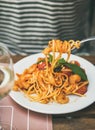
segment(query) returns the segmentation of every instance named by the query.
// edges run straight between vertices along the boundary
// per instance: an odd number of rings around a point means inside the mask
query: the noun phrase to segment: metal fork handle
[[[94,36],[81,40],[80,44],[81,42],[81,44],[86,42],[95,40],[95,36]]]

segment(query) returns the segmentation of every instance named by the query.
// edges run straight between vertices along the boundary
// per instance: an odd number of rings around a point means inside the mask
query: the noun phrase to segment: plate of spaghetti
[[[11,98],[17,103],[23,107],[33,111],[48,114],[63,114],[77,111],[82,109],[85,108],[93,103],[95,99],[95,79],[94,81],[95,68],[93,64],[81,57],[71,54],[71,51],[76,48],[76,49],[80,48],[80,42],[71,40],[70,41],[52,40],[48,42],[48,46],[41,52],[43,53],[34,54],[26,57],[22,59],[15,64],[14,63],[15,77],[15,83],[13,89],[10,93]]]

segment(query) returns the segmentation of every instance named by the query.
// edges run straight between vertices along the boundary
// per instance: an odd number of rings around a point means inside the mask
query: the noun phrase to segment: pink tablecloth
[[[52,119],[51,115],[48,115],[34,112],[26,109],[20,106],[16,103],[8,96],[6,97],[0,101],[0,121],[3,121],[11,124],[12,125],[16,126],[17,130],[52,130]]]

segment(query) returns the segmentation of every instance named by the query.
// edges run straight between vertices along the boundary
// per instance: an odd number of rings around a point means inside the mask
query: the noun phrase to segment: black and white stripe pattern
[[[87,25],[88,27],[87,18],[88,14],[89,0],[54,0],[56,1],[50,0],[0,0],[0,42],[4,43],[9,47],[12,52],[12,54],[31,54],[41,52],[47,45],[49,40],[53,39],[57,39],[57,38],[62,40],[67,39],[75,39],[73,40],[85,38],[88,34],[88,30]]]

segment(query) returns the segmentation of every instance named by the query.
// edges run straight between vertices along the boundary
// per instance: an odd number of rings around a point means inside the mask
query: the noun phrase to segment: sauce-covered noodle
[[[17,79],[15,82],[14,90],[23,92],[26,97],[30,99],[29,100],[42,103],[56,102],[62,104],[68,103],[69,101],[69,96],[67,95],[75,95],[82,96],[86,93],[88,84],[89,83],[87,78],[86,75],[85,70],[81,68],[79,62],[77,61],[69,61],[71,52],[71,50],[77,48],[77,50],[80,46],[80,42],[78,41],[76,41],[76,42],[72,40],[68,41],[52,40],[53,41],[49,41],[48,47],[43,50],[45,57],[40,57],[36,60],[38,61],[32,65],[28,68],[26,68],[22,74],[15,74],[17,75]],[[67,59],[62,58],[62,54],[65,53],[67,53]],[[57,56],[56,54],[57,51]]]

